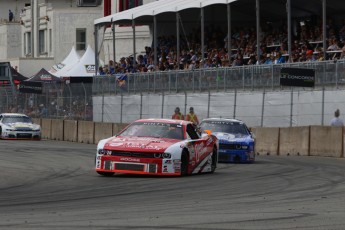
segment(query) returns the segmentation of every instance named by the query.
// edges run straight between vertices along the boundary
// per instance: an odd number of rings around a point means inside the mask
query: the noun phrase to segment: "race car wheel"
[[[213,148],[212,159],[211,168],[211,172],[212,174],[215,170],[217,166],[217,160],[218,162],[217,155],[217,148],[215,147]]]
[[[112,172],[101,172],[97,171],[98,174],[103,176],[110,177],[114,175],[114,173]]]
[[[182,153],[181,158],[181,176],[185,176],[188,175],[188,170],[189,160],[189,156],[188,151],[184,150]]]

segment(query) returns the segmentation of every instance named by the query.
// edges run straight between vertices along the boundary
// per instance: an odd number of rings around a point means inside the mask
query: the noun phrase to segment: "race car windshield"
[[[182,140],[183,138],[183,129],[181,125],[155,122],[136,122],[138,123],[134,123],[128,127],[125,131],[119,134],[119,136],[128,136],[145,137],[166,138]]]
[[[246,128],[243,124],[236,122],[230,122],[216,121],[214,122],[202,122],[200,126],[202,131],[206,130],[210,130],[213,132],[222,132],[226,133],[235,134],[247,135],[248,133],[247,129]]]
[[[6,124],[13,123],[18,123],[16,122],[25,123],[32,123],[32,121],[29,117],[19,116],[10,116],[8,117],[4,117],[2,121],[2,123]]]

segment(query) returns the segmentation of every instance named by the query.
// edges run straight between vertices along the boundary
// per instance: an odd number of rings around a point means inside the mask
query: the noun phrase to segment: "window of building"
[[[76,50],[86,50],[86,29],[84,28],[80,28],[76,29]]]
[[[104,17],[110,15],[111,15],[111,0],[104,0]]]
[[[52,50],[52,41],[53,43],[52,39],[53,41],[52,34],[52,29],[49,29],[49,51],[51,54]]]
[[[143,5],[143,0],[120,0],[119,3],[119,11],[123,11],[126,10],[139,6]]]
[[[77,6],[80,7],[95,7],[101,4],[101,0],[77,0]]]
[[[25,55],[31,54],[31,32],[26,32],[28,33],[25,33],[26,38],[25,40],[26,46]]]
[[[39,53],[42,54],[46,52],[45,45],[45,30],[39,30]]]

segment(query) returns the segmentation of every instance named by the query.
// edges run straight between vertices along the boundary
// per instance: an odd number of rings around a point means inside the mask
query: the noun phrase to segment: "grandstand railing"
[[[111,75],[109,76],[98,76],[94,77],[93,90],[93,94],[105,94],[109,95],[126,93],[131,94],[143,93],[147,92],[154,93],[175,93],[187,91],[192,92],[198,92],[212,90],[220,91],[237,90],[275,89],[280,88],[280,71],[283,67],[306,68],[315,69],[315,87],[322,87],[326,86],[337,87],[345,84],[345,59],[335,61],[310,62],[298,63],[288,63],[280,65],[257,65],[233,67],[221,68],[214,68],[198,69],[191,71],[166,71],[139,73],[127,73],[127,79],[125,83],[117,81],[118,76]]]

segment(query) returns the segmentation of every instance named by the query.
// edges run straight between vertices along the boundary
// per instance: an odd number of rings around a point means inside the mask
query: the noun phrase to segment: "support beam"
[[[94,34],[95,50],[95,75],[98,75],[99,61],[98,61],[99,59],[98,54],[99,56],[98,45],[98,25],[95,25],[94,28]]]
[[[180,60],[180,34],[179,19],[179,14],[180,13],[176,12],[176,32],[177,40],[176,53],[177,57],[176,55],[178,70],[180,67],[180,62],[179,64]]]
[[[231,12],[230,3],[228,3],[227,6],[227,26],[228,24],[227,33],[227,46],[229,62],[229,66],[231,63],[231,55],[232,51],[231,42]]]
[[[323,30],[322,28],[323,34],[323,51],[324,59],[326,60],[327,56],[326,58],[327,52],[326,54],[327,46],[326,41],[327,33],[326,22],[327,24],[326,19],[327,18],[326,11],[326,0],[322,0],[322,26]]]
[[[136,20],[132,19],[132,23],[133,37],[133,68],[136,68],[136,34],[135,25],[135,21]]]
[[[259,64],[260,62],[260,54],[261,56],[260,45],[261,45],[260,42],[261,33],[260,24],[260,0],[256,0],[256,22],[257,38],[257,60]]]
[[[287,19],[288,35],[288,52],[289,56],[288,61],[290,63],[292,59],[292,36],[291,32],[292,34],[291,27],[291,0],[287,0],[286,6],[287,14]]]
[[[157,62],[157,58],[158,60],[157,55],[157,23],[156,16],[153,17],[154,27],[154,32],[153,36],[154,44],[154,65],[156,69],[158,63]]]
[[[205,57],[204,59],[205,50],[204,39],[205,41],[204,26],[204,8],[201,7],[201,50],[202,56],[201,61],[202,59],[202,66],[201,64],[200,68],[204,68],[203,67],[205,63]]]

